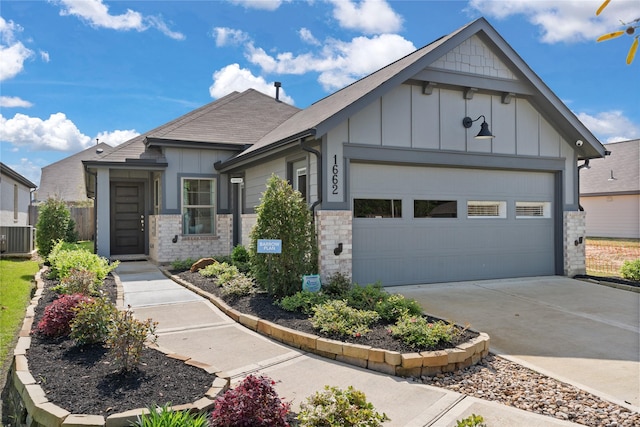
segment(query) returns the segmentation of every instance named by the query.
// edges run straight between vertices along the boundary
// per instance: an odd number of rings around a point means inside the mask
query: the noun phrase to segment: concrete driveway
[[[491,350],[497,354],[634,410],[640,410],[640,293],[617,289],[557,276],[388,287],[388,291],[416,299],[428,313],[462,324],[470,323],[472,328],[488,333],[491,338]]]

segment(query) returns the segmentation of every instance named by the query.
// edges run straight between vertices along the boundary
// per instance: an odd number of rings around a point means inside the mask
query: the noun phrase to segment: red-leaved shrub
[[[91,301],[91,298],[80,294],[72,294],[70,295],[64,295],[54,301],[45,308],[43,316],[37,326],[38,332],[49,337],[59,337],[68,335],[71,330],[71,321],[76,317],[76,311],[73,309],[82,301]]]
[[[290,404],[281,400],[272,386],[276,383],[271,379],[264,376],[257,377],[249,374],[236,388],[228,390],[223,396],[217,398],[212,415],[211,427],[288,427],[287,415],[290,409]]]

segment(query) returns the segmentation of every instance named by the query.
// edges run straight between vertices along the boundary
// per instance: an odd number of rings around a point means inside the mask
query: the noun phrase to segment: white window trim
[[[534,202],[516,201],[516,219],[538,219],[551,218],[551,202]],[[543,213],[542,216],[521,215],[517,215],[517,207],[540,207],[541,205]]]
[[[467,219],[507,219],[507,205],[506,201],[487,201],[467,200]],[[469,206],[493,206],[498,205],[498,215],[492,216],[494,215],[469,215]]]
[[[216,213],[217,209],[216,200],[217,196],[216,191],[217,187],[217,179],[213,177],[193,177],[185,176],[181,177],[180,186],[180,213],[182,218],[181,222],[182,226],[182,232],[184,236],[213,236],[217,235],[218,228],[217,223],[217,215]],[[212,182],[213,196],[212,205],[186,205],[190,208],[213,208],[213,233],[198,233],[184,234],[184,210],[185,206],[184,201],[184,180],[208,180]]]

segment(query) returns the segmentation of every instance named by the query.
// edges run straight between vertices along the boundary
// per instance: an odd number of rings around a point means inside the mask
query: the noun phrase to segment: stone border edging
[[[370,346],[341,342],[294,330],[235,310],[218,297],[195,286],[170,273],[165,267],[160,266],[161,271],[170,279],[207,299],[235,321],[254,331],[295,348],[335,360],[387,374],[405,377],[434,376],[441,373],[456,371],[476,364],[489,353],[490,336],[479,331],[479,336],[454,348],[443,350],[409,353],[404,353],[376,348]]]
[[[13,389],[21,401],[21,413],[18,422],[20,426],[25,425],[37,427],[128,427],[140,415],[148,413],[148,408],[138,408],[107,416],[86,414],[73,414],[67,410],[56,405],[48,400],[44,391],[29,371],[28,367],[27,352],[31,343],[31,331],[34,321],[35,309],[43,292],[43,282],[41,277],[44,267],[35,276],[36,290],[26,311],[24,321],[19,333],[18,341],[14,350],[14,359],[8,374],[8,381],[12,382]],[[214,408],[215,399],[230,387],[230,378],[217,375],[210,388],[201,399],[191,403],[172,406],[173,410],[208,411]],[[172,358],[184,361],[184,363],[203,369],[209,373],[214,373],[218,370],[208,365],[174,353],[156,346],[149,346]],[[120,310],[124,309],[122,285],[118,277],[114,274],[118,294],[116,306]]]

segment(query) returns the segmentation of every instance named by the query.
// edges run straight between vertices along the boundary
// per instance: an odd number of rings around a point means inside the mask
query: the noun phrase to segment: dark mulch
[[[450,344],[442,344],[433,348],[412,348],[392,336],[388,330],[389,325],[381,323],[372,326],[372,330],[362,337],[346,337],[322,333],[312,327],[309,316],[299,313],[294,313],[284,310],[273,304],[273,299],[266,294],[260,293],[245,297],[235,298],[226,298],[222,296],[220,289],[211,278],[204,277],[198,273],[193,273],[188,271],[180,272],[174,271],[173,274],[201,289],[225,300],[226,303],[241,312],[253,315],[265,320],[297,330],[332,339],[370,346],[383,349],[397,351],[403,353],[430,350],[440,350],[453,347],[478,336],[477,332],[466,330]],[[442,320],[430,317],[430,321]]]
[[[580,279],[587,279],[597,281],[599,282],[620,284],[633,287],[640,287],[640,282],[633,281],[615,277],[594,276],[590,275],[577,275],[573,278]]]
[[[186,364],[152,349],[144,349],[141,359],[141,366],[136,370],[129,373],[121,373],[113,364],[105,348],[101,345],[75,346],[70,338],[51,339],[32,333],[31,347],[27,352],[27,356],[30,372],[43,389],[51,402],[73,413],[101,415],[105,416],[137,408],[147,407],[154,404],[162,405],[169,402],[175,405],[193,402],[203,397],[205,392],[211,387],[214,376],[201,369]],[[58,282],[45,279],[45,289],[37,307],[33,329],[37,326],[45,307],[58,296],[47,289]],[[104,289],[111,299],[115,300],[116,287],[114,279],[110,275],[105,282]]]

